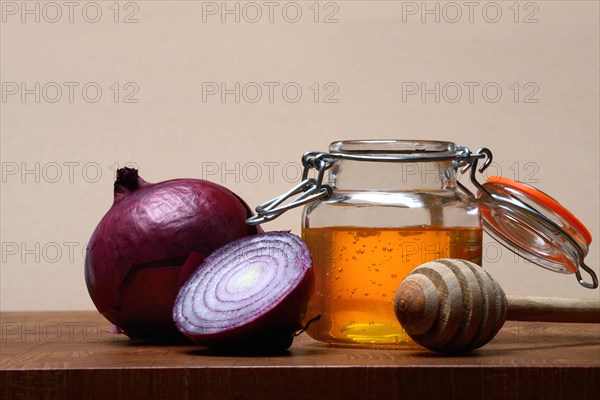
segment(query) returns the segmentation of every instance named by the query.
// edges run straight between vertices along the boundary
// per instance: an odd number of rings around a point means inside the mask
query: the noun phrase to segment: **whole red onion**
[[[87,248],[85,263],[85,277],[89,293],[97,309],[110,321],[130,336],[156,340],[171,339],[181,336],[172,320],[171,314],[175,298],[181,285],[192,271],[182,271],[182,264],[192,252],[196,261],[205,258],[216,249],[232,241],[263,231],[260,227],[249,226],[244,222],[252,213],[247,205],[236,195],[224,187],[207,181],[195,179],[176,179],[154,184],[143,181],[136,169],[124,168],[118,170],[114,190],[114,203],[95,229]]]

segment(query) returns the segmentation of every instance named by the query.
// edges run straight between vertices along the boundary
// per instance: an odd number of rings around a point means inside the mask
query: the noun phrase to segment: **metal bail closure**
[[[255,225],[273,220],[290,209],[316,201],[329,198],[332,194],[333,189],[330,185],[324,182],[325,172],[333,166],[335,161],[340,159],[370,162],[392,162],[439,161],[451,161],[455,168],[466,168],[479,159],[489,157],[487,153],[473,153],[466,147],[456,146],[452,143],[444,142],[449,148],[444,151],[425,151],[427,141],[422,141],[414,150],[400,150],[392,151],[388,154],[377,155],[371,154],[363,154],[359,151],[355,154],[317,152],[313,151],[305,153],[302,158],[303,170],[302,181],[288,191],[256,207],[257,215],[247,218],[246,224]],[[309,171],[315,169],[316,178],[309,177]],[[356,141],[355,145],[359,148],[362,141]],[[378,141],[382,142],[394,142],[392,141]]]
[[[540,266],[560,273],[575,273],[580,284],[588,289],[599,287],[596,273],[584,263],[592,238],[586,227],[568,210],[547,194],[526,184],[502,177],[493,176],[480,186],[477,199],[485,231],[496,240],[515,253]],[[581,277],[580,269],[584,270],[592,277],[592,282],[587,282]]]

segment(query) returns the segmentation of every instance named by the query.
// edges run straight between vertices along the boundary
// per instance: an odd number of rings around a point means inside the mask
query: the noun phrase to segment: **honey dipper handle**
[[[586,323],[600,323],[600,300],[590,299],[575,299],[544,297],[533,297],[507,296],[508,303],[507,320],[520,321],[561,322]]]

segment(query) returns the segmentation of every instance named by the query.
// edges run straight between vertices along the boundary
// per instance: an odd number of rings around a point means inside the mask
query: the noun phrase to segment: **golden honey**
[[[416,267],[425,262],[445,257],[465,259],[481,265],[482,229],[478,228],[461,227],[455,228],[409,227],[395,228],[333,227],[303,228],[302,235],[312,253],[316,280],[315,288],[306,315],[307,320],[321,314],[320,320],[309,325],[307,333],[317,340],[336,344],[366,346],[410,348],[415,346],[400,326],[394,314],[393,301],[396,289],[402,280]]]

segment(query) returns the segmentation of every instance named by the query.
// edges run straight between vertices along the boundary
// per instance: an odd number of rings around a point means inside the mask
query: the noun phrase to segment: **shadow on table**
[[[155,340],[135,338],[131,338],[123,337],[124,338],[117,341],[113,341],[113,343],[124,346],[135,347],[174,347],[195,346],[195,344],[188,339],[183,338],[159,340]]]
[[[532,343],[524,342],[520,345],[516,343],[512,346],[484,346],[468,353],[458,354],[444,354],[426,350],[415,352],[411,356],[427,358],[452,358],[456,357],[465,358],[490,357],[502,355],[507,355],[513,353],[521,353],[524,351],[536,351],[553,349],[578,348],[589,346],[594,346],[600,344],[600,341],[584,341],[577,343],[540,343],[532,347]]]
[[[186,355],[187,354],[195,356],[214,357],[224,357],[241,358],[268,357],[273,358],[288,357],[292,356],[292,352],[289,350],[283,350],[270,352],[268,351],[230,351],[214,349],[203,347],[196,349],[186,351]]]

